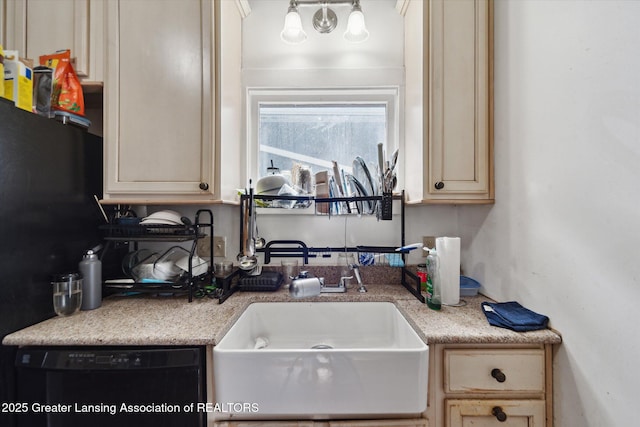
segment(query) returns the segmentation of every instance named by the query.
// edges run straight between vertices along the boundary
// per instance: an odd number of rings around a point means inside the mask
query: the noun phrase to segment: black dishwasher
[[[41,427],[78,426],[100,427],[105,426],[204,427],[206,414],[198,410],[198,403],[206,402],[205,389],[205,350],[199,347],[34,347],[18,349],[16,360],[16,402],[23,406],[16,416],[17,426]]]

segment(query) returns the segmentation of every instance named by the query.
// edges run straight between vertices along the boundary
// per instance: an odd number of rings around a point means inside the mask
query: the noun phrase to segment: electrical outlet
[[[226,257],[226,237],[214,236],[213,239],[213,257]],[[203,257],[209,258],[211,249],[210,245],[211,241],[210,236],[207,235],[202,238],[198,240],[197,247],[197,252],[198,256]]]
[[[433,236],[423,236],[423,246],[433,249],[435,246],[435,242],[436,238]],[[427,256],[428,252],[427,251],[423,251],[423,256]]]
[[[226,257],[226,237],[220,236],[214,236],[213,242],[214,246],[214,257],[222,257],[222,258]]]
[[[205,235],[205,236],[197,241],[197,255],[200,257],[204,257],[209,258],[210,256],[211,244],[210,236],[209,235]]]

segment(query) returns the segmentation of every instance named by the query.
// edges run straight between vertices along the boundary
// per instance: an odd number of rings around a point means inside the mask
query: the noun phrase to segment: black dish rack
[[[355,253],[366,252],[384,254],[400,254],[403,264],[401,278],[402,285],[420,301],[424,303],[426,298],[422,295],[420,278],[406,267],[406,255],[409,251],[395,251],[396,247],[377,246],[329,247],[311,247],[298,240],[273,240],[265,244],[264,248],[255,251],[264,254],[264,264],[269,264],[273,258],[282,257],[295,257],[302,258],[303,264],[307,264],[310,258],[315,258],[324,254],[346,252]],[[392,220],[392,209],[391,204],[393,200],[400,201],[400,211],[401,229],[399,247],[405,246],[405,197],[404,190],[399,193],[391,195],[359,197],[359,196],[332,198],[322,198],[311,196],[288,196],[252,195],[256,201],[291,200],[298,202],[314,202],[317,215],[318,204],[325,203],[361,203],[365,201],[371,201],[385,205],[384,213],[380,216],[379,220]],[[244,205],[250,202],[251,196],[244,193],[241,197],[240,222],[240,243],[245,239],[244,232]],[[324,214],[320,216],[332,216]]]
[[[213,250],[214,222],[212,210],[207,209],[201,209],[196,212],[195,223],[186,225],[134,224],[108,224],[100,226],[106,243],[105,253],[113,242],[193,242],[189,251],[188,275],[175,283],[139,283],[116,285],[120,291],[140,293],[173,294],[187,294],[190,303],[194,297],[211,293],[213,278]],[[197,241],[205,237],[210,239],[209,246],[210,250],[209,259],[211,260],[207,273],[193,278],[192,262],[197,246]]]

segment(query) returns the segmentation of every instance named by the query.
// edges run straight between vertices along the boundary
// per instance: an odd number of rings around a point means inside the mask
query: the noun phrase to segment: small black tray
[[[260,275],[252,276],[247,275],[240,278],[238,286],[238,289],[242,291],[259,291],[273,292],[278,290],[281,286],[283,282],[283,276],[281,272],[273,271],[263,271]]]

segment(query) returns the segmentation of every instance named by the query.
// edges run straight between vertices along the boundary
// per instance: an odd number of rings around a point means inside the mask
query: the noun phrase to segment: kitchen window
[[[290,171],[295,164],[309,166],[313,174],[319,171],[331,170],[334,159],[345,173],[352,173],[352,164],[357,155],[362,157],[373,175],[377,169],[377,145],[382,142],[387,153],[391,153],[398,145],[398,88],[368,88],[364,89],[296,90],[270,89],[248,89],[249,123],[249,177],[260,177],[266,175],[272,164],[282,172]]]

